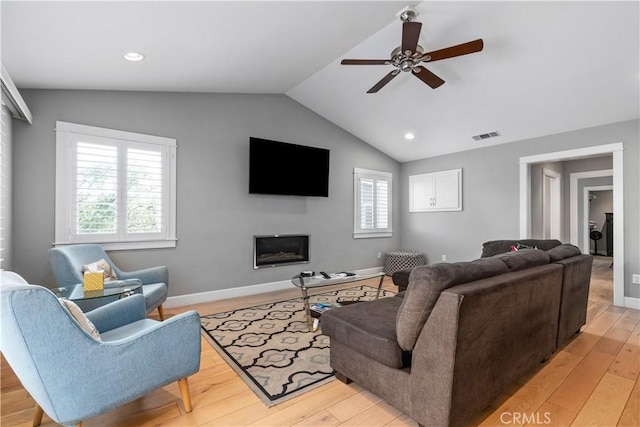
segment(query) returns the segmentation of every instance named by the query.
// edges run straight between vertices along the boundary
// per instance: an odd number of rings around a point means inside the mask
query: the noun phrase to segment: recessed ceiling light
[[[125,59],[132,62],[137,62],[142,61],[145,57],[144,55],[138,52],[129,52],[123,55],[124,59]]]
[[[405,140],[406,139],[408,140],[412,140],[416,137],[415,136],[413,133],[409,132],[404,135]]]

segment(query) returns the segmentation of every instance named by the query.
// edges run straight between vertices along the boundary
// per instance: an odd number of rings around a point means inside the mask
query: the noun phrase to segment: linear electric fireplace
[[[269,236],[254,236],[254,269],[284,265],[307,263],[309,262],[309,235],[271,235]]]

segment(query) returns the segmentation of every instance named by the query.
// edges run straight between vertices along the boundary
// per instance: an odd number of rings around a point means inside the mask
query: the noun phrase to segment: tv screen
[[[262,194],[328,197],[329,175],[329,150],[251,137],[250,144],[249,194]]]

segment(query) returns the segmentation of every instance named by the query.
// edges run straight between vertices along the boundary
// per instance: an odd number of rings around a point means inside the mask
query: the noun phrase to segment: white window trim
[[[71,216],[71,174],[67,173],[70,169],[72,152],[71,148],[72,136],[78,134],[124,140],[130,142],[160,145],[166,147],[168,156],[167,162],[168,186],[167,192],[168,200],[168,209],[165,223],[166,227],[163,238],[159,239],[116,241],[97,241],[107,250],[144,249],[175,247],[177,239],[176,234],[176,190],[176,164],[177,144],[175,139],[110,129],[57,121],[56,126],[56,178],[55,217],[55,233],[54,246],[81,243],[72,240],[70,236]]]
[[[353,176],[354,188],[354,227],[353,238],[371,238],[392,237],[393,233],[392,226],[393,222],[392,213],[392,204],[393,200],[392,191],[392,173],[358,168],[354,168]],[[388,181],[388,228],[380,231],[370,231],[372,230],[363,231],[359,229],[360,214],[359,179],[362,176],[369,176],[375,178],[384,179]]]

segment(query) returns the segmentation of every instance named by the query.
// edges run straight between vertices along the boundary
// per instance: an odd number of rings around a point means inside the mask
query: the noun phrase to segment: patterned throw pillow
[[[99,333],[92,322],[91,322],[77,305],[73,302],[67,299],[59,298],[61,304],[71,315],[75,319],[82,329],[88,333],[94,338],[99,341],[102,341]]]
[[[516,245],[511,245],[510,248],[512,252],[514,252],[523,249],[537,249],[537,247],[533,246],[534,247],[530,246],[517,242]]]
[[[111,265],[104,259],[100,259],[100,260],[89,264],[83,265],[83,272],[96,272],[101,270],[104,271],[104,280],[105,282],[117,280],[116,272],[112,269]]]

